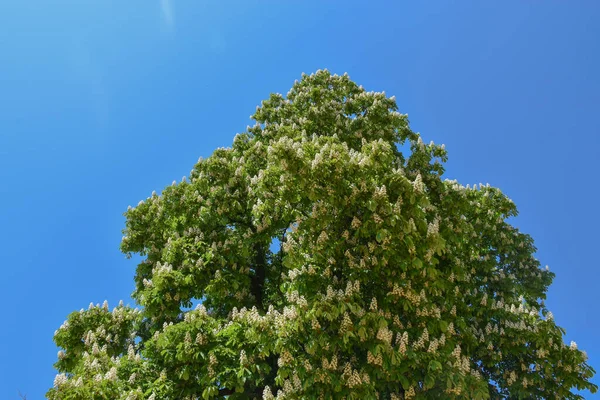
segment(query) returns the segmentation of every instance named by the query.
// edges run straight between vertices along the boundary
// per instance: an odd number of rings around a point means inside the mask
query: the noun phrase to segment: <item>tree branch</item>
[[[224,389],[220,389],[218,393],[219,396],[225,396],[230,395],[234,393],[235,393],[235,391],[231,389],[223,388]]]
[[[264,310],[263,298],[264,296],[264,285],[266,273],[267,261],[266,256],[266,252],[264,244],[256,244],[255,247],[256,254],[254,260],[254,274],[251,278],[251,291],[254,296],[256,301],[256,305],[259,310]]]

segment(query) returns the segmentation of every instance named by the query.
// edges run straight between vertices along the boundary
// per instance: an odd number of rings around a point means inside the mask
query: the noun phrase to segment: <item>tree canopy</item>
[[[286,95],[272,94],[253,114],[255,125],[235,136],[232,147],[219,149],[195,165],[189,175],[127,210],[122,252],[141,255],[143,260],[136,268],[134,297],[141,309],[120,305],[110,311],[107,303],[72,313],[53,337],[60,350],[56,366],[59,373],[47,395],[48,399],[454,399],[581,399],[576,390],[597,390],[590,380],[594,372],[575,343],[564,344],[564,330],[556,324],[543,302],[554,274],[540,266],[532,238],[512,226],[508,219],[518,214],[514,203],[498,189],[487,185],[464,186],[442,178],[447,154],[443,145],[427,144],[409,126],[407,116],[398,112],[395,98],[362,89],[345,74],[339,77],[325,70],[301,77]]]

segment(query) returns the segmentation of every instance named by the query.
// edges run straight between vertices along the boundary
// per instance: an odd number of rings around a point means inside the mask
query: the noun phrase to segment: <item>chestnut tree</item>
[[[110,311],[107,303],[72,313],[53,337],[60,350],[56,366],[59,373],[47,395],[49,399],[472,399],[580,399],[579,390],[597,391],[590,379],[594,372],[575,343],[564,344],[564,329],[558,327],[543,302],[554,274],[539,266],[532,238],[516,229],[507,219],[518,214],[514,203],[498,189],[487,185],[466,186],[442,178],[447,154],[443,145],[427,144],[409,128],[407,116],[397,112],[396,98],[365,90],[347,77],[319,71],[296,82],[287,95],[273,94],[252,115],[256,124],[234,138],[231,148],[219,148],[208,158],[199,160],[188,176],[127,210],[122,252],[143,256],[136,270],[134,297],[141,309],[119,306]]]

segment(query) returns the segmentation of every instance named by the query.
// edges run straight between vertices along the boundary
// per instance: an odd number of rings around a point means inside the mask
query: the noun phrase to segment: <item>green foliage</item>
[[[60,372],[47,395],[49,399],[320,399],[417,399],[582,398],[571,389],[597,390],[584,352],[563,342],[564,329],[557,327],[543,301],[554,274],[539,267],[532,239],[506,222],[518,213],[513,202],[495,188],[481,185],[471,188],[441,178],[447,154],[443,146],[423,143],[420,136],[410,130],[406,116],[398,113],[394,98],[364,90],[347,77],[320,71],[295,83],[287,95],[272,94],[254,113],[256,124],[234,138],[233,147],[220,149],[195,165],[189,176],[127,210],[122,251],[146,256],[136,269],[134,297],[142,307],[141,312],[120,306],[110,313],[107,305],[71,314],[54,337],[61,349],[56,367]],[[200,298],[203,304],[190,312],[191,303]],[[402,144],[410,144],[410,152],[399,151]]]

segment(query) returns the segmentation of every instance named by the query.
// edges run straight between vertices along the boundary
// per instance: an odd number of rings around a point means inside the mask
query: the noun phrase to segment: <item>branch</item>
[[[256,249],[254,271],[254,276],[251,277],[251,290],[256,300],[256,305],[259,310],[264,310],[263,301],[263,297],[264,285],[266,274],[266,269],[267,263],[266,256],[266,252],[263,244],[257,244],[255,248]]]
[[[220,389],[218,393],[219,396],[227,396],[232,394],[236,392],[235,391],[231,389],[223,388],[224,389]]]

